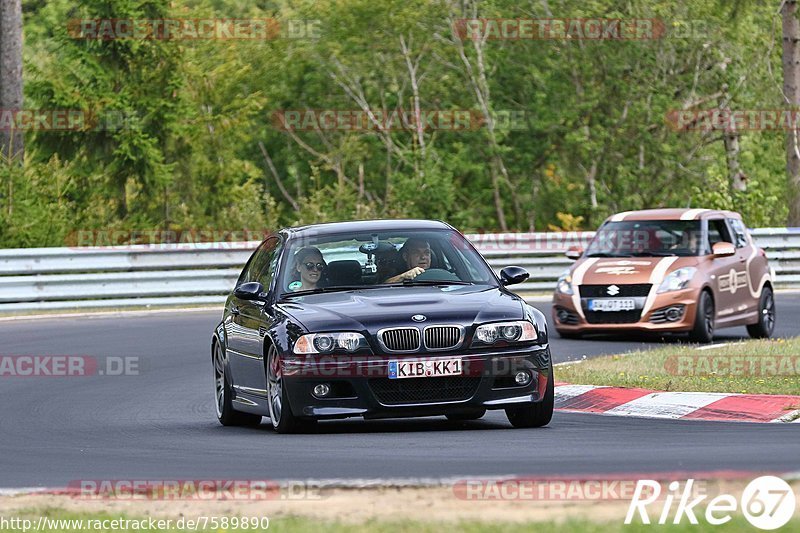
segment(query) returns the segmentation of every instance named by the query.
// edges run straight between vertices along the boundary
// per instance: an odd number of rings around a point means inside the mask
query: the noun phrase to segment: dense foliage
[[[776,6],[758,2],[630,0],[544,1],[491,0],[477,5],[451,0],[252,1],[248,0],[25,0],[25,108],[92,110],[101,120],[76,132],[28,131],[24,166],[0,164],[0,247],[69,245],[77,232],[89,230],[256,230],[309,222],[372,217],[442,218],[465,230],[534,230],[591,228],[615,211],[664,206],[722,207],[743,211],[750,226],[785,225],[787,213],[783,131],[741,131],[736,159],[747,178],[746,192],[731,187],[723,135],[718,131],[679,131],[669,125],[668,112],[678,109],[781,109],[780,21]],[[151,19],[164,18],[277,18],[283,31],[277,38],[262,40],[101,40],[72,38],[68,20],[111,18]],[[459,40],[458,18],[554,18],[657,19],[665,24],[664,36],[637,40]],[[496,117],[468,130],[426,129],[284,131],[276,126],[274,111],[301,110],[471,110],[474,115]],[[285,34],[300,21],[311,21],[304,36]]]

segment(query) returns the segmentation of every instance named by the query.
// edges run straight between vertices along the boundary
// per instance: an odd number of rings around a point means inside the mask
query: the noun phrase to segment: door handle
[[[240,314],[240,310],[238,306],[234,305],[231,305],[230,310],[231,314],[235,316],[237,316]]]

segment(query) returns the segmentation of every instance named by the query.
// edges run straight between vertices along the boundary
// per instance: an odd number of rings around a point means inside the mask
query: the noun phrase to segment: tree
[[[0,112],[21,110],[23,105],[22,50],[22,15],[21,0],[0,0]],[[0,153],[11,160],[22,159],[24,146],[22,132],[14,129],[4,129],[0,126]]]
[[[785,101],[789,108],[796,110],[800,105],[800,23],[797,16],[797,0],[783,0],[781,7],[783,38],[783,57],[782,61],[784,80],[783,88]],[[792,226],[800,226],[800,141],[797,129],[792,129],[787,132],[786,139],[786,167],[788,178],[789,217],[788,224]]]

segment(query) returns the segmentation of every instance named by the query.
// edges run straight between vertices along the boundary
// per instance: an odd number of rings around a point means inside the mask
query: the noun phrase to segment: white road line
[[[800,409],[796,410],[790,411],[783,415],[769,422],[773,423],[800,423]]]
[[[655,418],[662,418],[677,419],[730,395],[726,393],[661,392],[647,395],[606,411],[604,414],[613,415]]]
[[[727,346],[731,343],[716,343],[718,344],[714,344],[697,347],[696,350],[700,351],[714,349],[726,346]]]
[[[294,487],[301,483],[323,489],[384,488],[449,487],[460,483],[486,481],[501,483],[506,480],[534,479],[536,476],[522,476],[518,473],[505,473],[501,474],[479,475],[468,474],[446,477],[368,478],[333,478],[283,479],[270,481],[282,487]],[[0,496],[12,496],[63,491],[66,487],[42,487],[20,488],[0,488]],[[584,479],[587,474],[578,474],[565,476],[553,475],[539,476],[543,479]],[[776,474],[783,479],[791,481],[800,479],[800,472],[787,472]],[[627,473],[623,471],[615,474],[609,474],[613,477],[623,476],[643,476],[640,472]],[[705,479],[715,479],[707,475],[716,473],[699,471],[698,474]],[[741,479],[750,479],[751,472],[741,471]]]
[[[164,313],[174,313],[219,311],[221,314],[224,304],[218,306],[209,307],[167,308],[150,309],[95,311],[91,312],[59,313],[34,315],[24,315],[4,317],[0,317],[0,322],[7,322],[25,320],[50,319],[80,318],[85,317],[106,317],[146,315]]]
[[[599,388],[604,388],[606,387],[591,385],[575,385],[570,384],[566,385],[555,386],[555,398],[556,402],[562,402],[581,395],[592,390]]]

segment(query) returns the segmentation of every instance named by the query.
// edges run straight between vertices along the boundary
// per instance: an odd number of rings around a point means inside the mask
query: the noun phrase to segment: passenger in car
[[[292,291],[312,290],[317,288],[323,273],[327,265],[320,250],[315,247],[304,247],[297,251],[293,259],[294,263],[293,272],[295,272],[295,280],[288,284],[288,289]]]
[[[393,283],[405,280],[410,280],[415,278],[431,267],[432,255],[432,251],[429,242],[423,239],[415,238],[409,238],[400,249],[400,255],[408,270],[385,280],[385,283]]]

